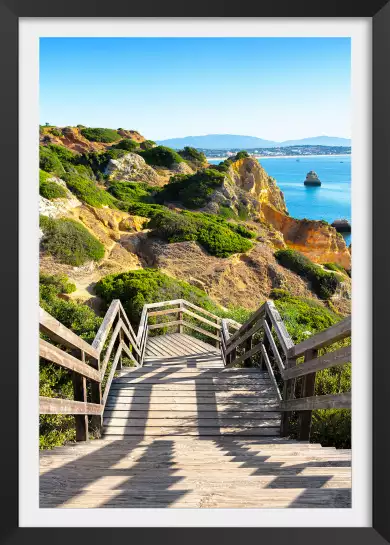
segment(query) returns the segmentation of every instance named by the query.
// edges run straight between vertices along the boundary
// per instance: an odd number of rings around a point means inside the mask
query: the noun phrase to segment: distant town
[[[262,148],[259,147],[251,149],[245,149],[249,154],[255,157],[266,157],[295,156],[328,155],[340,155],[351,154],[351,147],[337,146],[306,145],[304,146],[290,146],[284,147]],[[210,158],[221,158],[234,155],[243,148],[219,149],[196,148]]]

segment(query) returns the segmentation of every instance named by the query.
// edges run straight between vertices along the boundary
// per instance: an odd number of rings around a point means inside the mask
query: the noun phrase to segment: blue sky
[[[60,126],[83,124],[87,126],[136,129],[152,140],[203,134],[222,133],[249,135],[278,141],[322,135],[350,137],[350,38],[40,38],[40,121]]]

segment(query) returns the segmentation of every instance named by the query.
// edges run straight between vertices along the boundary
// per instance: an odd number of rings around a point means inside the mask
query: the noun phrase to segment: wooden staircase
[[[40,398],[40,414],[75,414],[77,444],[41,452],[40,507],[47,507],[300,507],[351,507],[351,452],[309,443],[311,412],[314,408],[350,407],[350,393],[327,396],[314,396],[315,373],[321,369],[350,362],[350,346],[338,346],[351,332],[350,319],[345,320],[297,345],[292,342],[280,317],[272,303],[266,303],[243,325],[220,318],[182,299],[145,305],[136,335],[120,303],[113,300],[93,343],[89,345],[41,309],[41,330],[53,343],[40,339],[40,356],[73,372],[74,400],[47,398]],[[289,439],[289,424],[292,411],[298,411],[301,442]],[[90,425],[103,438],[87,441]],[[337,342],[338,348],[329,352],[322,350]],[[123,358],[127,358],[133,367],[122,367]]]

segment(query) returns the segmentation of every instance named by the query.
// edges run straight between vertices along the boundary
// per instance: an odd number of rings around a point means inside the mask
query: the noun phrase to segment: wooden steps
[[[275,389],[267,373],[258,369],[229,369],[224,367],[220,353],[212,346],[188,335],[170,334],[148,339],[146,350],[147,356],[143,367],[136,369],[123,369],[112,383],[104,412],[103,427],[105,438],[121,438],[129,436],[221,436],[225,435],[244,436],[279,436],[281,417]]]
[[[199,438],[186,436],[137,437],[114,440],[97,440],[86,443],[66,446],[49,451],[41,451],[40,507],[86,508],[111,507],[238,508],[260,508],[351,507],[351,451],[338,451],[333,448],[323,448],[319,445],[302,443],[277,437],[231,437]]]

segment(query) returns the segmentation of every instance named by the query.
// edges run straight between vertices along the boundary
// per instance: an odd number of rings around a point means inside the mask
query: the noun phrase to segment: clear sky
[[[323,135],[350,138],[350,38],[41,38],[40,43],[40,122],[61,126],[82,124],[87,126],[134,129],[153,140],[184,136],[222,133],[248,135],[277,141]]]

